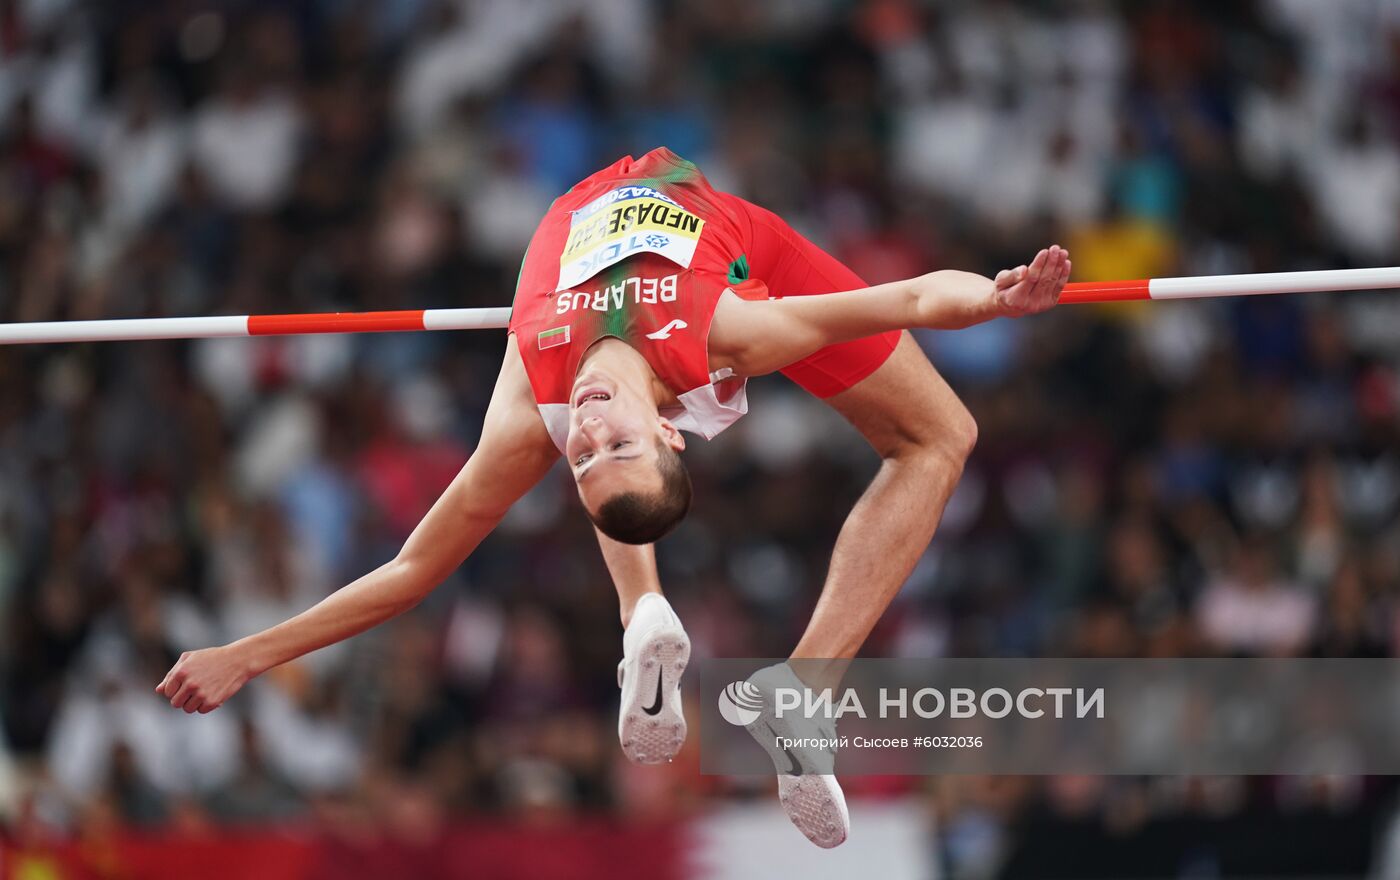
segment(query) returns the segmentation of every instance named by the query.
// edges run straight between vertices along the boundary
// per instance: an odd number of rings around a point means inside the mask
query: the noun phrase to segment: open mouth
[[[604,390],[593,388],[588,388],[581,391],[575,399],[574,404],[576,409],[591,401],[606,401],[611,400],[611,395]]]

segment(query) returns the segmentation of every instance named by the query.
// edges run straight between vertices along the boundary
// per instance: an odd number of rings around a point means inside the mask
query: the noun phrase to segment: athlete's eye
[[[584,464],[591,458],[591,454],[583,454],[576,459],[575,464],[576,467],[580,467]]]
[[[630,443],[630,441],[618,441],[610,446],[610,451],[615,451],[622,448]]]

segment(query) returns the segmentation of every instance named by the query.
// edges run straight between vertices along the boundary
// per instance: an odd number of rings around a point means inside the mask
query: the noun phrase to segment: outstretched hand
[[[246,684],[253,676],[249,666],[233,646],[222,646],[184,653],[155,690],[170,700],[172,706],[189,714],[196,712],[206,714],[217,708]]]
[[[999,272],[994,281],[994,298],[998,311],[1003,315],[1013,317],[1039,313],[1047,310],[1056,304],[1072,269],[1068,251],[1053,244],[1050,248],[1041,250],[1030,264]]]

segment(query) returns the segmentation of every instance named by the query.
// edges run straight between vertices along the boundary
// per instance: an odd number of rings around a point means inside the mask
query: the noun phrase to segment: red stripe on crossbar
[[[1141,280],[1098,282],[1073,282],[1066,284],[1059,301],[1061,303],[1080,303],[1149,300],[1149,280]]]
[[[379,312],[249,316],[248,331],[250,336],[350,332],[374,332],[415,331],[424,329],[423,310]]]

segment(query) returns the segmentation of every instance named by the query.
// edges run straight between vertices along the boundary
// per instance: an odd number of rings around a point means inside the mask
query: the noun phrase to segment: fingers
[[[1062,286],[1069,278],[1071,267],[1069,252],[1062,248],[1055,246],[1056,252],[1056,264],[1053,279],[1054,283],[1058,286]]]
[[[1042,280],[1043,280],[1047,264],[1050,258],[1048,249],[1041,249],[1029,265],[1022,272],[1021,276],[1018,280],[1026,285],[1026,291],[1033,296]]]
[[[1050,249],[1041,249],[1031,263],[1029,270],[1029,276],[1030,280],[1035,281],[1041,277],[1047,265],[1051,258],[1051,253]]]
[[[1031,300],[1038,308],[1048,308],[1056,302],[1069,273],[1069,265],[1068,252],[1057,245],[1053,245],[1048,251],[1043,251],[1046,255],[1046,260],[1040,277],[1031,294]]]
[[[161,682],[156,686],[155,691],[166,696],[172,696],[174,692],[173,684],[178,680],[183,680],[184,674],[183,667],[190,653],[185,652],[180,655],[175,665],[167,673]]]
[[[1057,246],[1049,249],[1042,249],[1032,263],[1028,277],[1027,303],[1033,310],[1046,298],[1058,275],[1059,250]]]
[[[172,688],[178,683],[178,688],[170,701],[172,707],[178,709],[183,709],[185,705],[191,698],[196,696],[197,690],[192,683],[186,681],[182,683],[176,682],[172,682]]]

